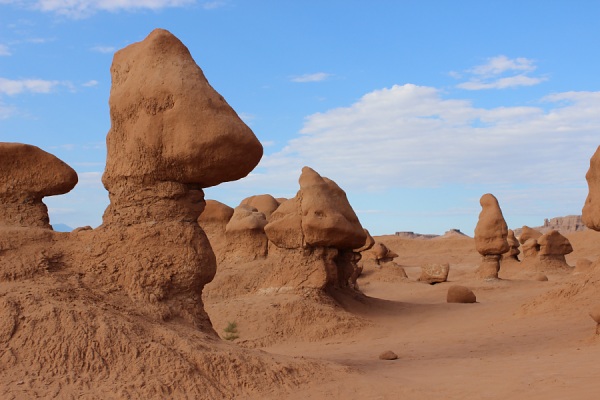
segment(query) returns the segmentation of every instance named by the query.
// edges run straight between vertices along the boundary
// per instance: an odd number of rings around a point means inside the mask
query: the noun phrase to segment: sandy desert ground
[[[359,280],[360,288],[367,297],[338,298],[345,310],[359,317],[360,321],[344,321],[331,317],[332,332],[304,318],[294,321],[279,321],[279,327],[284,333],[273,343],[259,347],[264,351],[298,358],[322,360],[343,368],[330,379],[303,385],[285,394],[283,398],[298,399],[346,398],[375,399],[596,399],[600,394],[600,381],[597,377],[597,359],[600,355],[600,336],[595,335],[595,323],[587,313],[598,301],[598,272],[552,275],[544,282],[525,279],[505,279],[492,282],[477,280],[474,273],[480,259],[471,237],[453,236],[430,239],[406,239],[390,235],[376,238],[398,253],[397,263],[404,267],[409,279],[401,279],[391,270],[367,270]],[[240,338],[235,341],[241,346],[254,347],[266,329],[260,325],[275,323],[263,312],[269,308],[280,309],[295,301],[288,295],[267,295],[255,294],[219,302],[206,299],[206,306],[215,327],[221,334],[228,321],[237,321]],[[579,258],[596,259],[600,254],[600,233],[588,230],[567,235],[575,249],[566,259],[573,266]],[[447,262],[451,265],[448,282],[432,285],[417,282],[422,263]],[[471,288],[477,296],[476,304],[447,304],[446,297],[448,286],[459,284]],[[397,361],[378,360],[379,354],[390,349],[398,355]],[[327,317],[315,316],[316,323],[327,324]],[[281,398],[277,392],[273,398]]]

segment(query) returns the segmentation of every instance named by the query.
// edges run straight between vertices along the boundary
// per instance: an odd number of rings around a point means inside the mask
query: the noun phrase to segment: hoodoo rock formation
[[[294,283],[300,277],[304,286],[323,290],[326,286],[347,287],[356,267],[357,254],[353,249],[362,247],[366,241],[366,234],[348,201],[345,192],[332,180],[322,177],[315,171],[305,166],[299,179],[300,189],[295,197],[284,202],[272,213],[270,221],[264,228],[270,242],[269,257],[277,263],[275,259],[288,260],[296,260],[296,269],[292,274]],[[284,280],[278,284],[289,285],[284,275],[280,275]],[[306,270],[300,271],[298,266],[305,266]]]
[[[538,269],[539,272],[548,272],[558,270],[572,271],[573,269],[566,263],[565,255],[573,252],[573,248],[569,240],[558,232],[553,230],[543,235],[537,240],[540,247],[539,254],[538,252],[540,266]]]
[[[225,253],[228,257],[234,258],[238,261],[250,261],[267,256],[268,240],[264,228],[267,223],[265,215],[252,206],[242,204],[234,209],[234,212],[225,229],[226,245]]]
[[[263,213],[268,221],[271,215],[279,206],[280,202],[271,195],[267,194],[257,195],[251,196],[242,200],[240,205],[247,205],[256,208],[257,211]]]
[[[507,241],[509,245],[509,249],[508,256],[511,260],[519,261],[518,255],[520,254],[520,249],[519,251],[520,244],[518,240],[517,240],[513,231],[509,229],[508,232]]]
[[[18,143],[0,143],[0,169],[2,176],[0,183],[0,198],[2,206],[0,208],[0,225],[20,227],[35,227],[51,229],[46,205],[42,201],[43,197],[64,194],[70,191],[78,182],[77,174],[73,169],[55,156],[44,151],[35,146]]]
[[[477,251],[481,254],[483,258],[477,272],[479,277],[485,279],[497,279],[500,266],[500,261],[503,254],[509,251],[509,245],[507,240],[508,232],[508,228],[497,200],[492,194],[485,194],[481,197],[480,202],[482,209],[475,230],[475,242]]]
[[[109,99],[111,124],[107,137],[107,164],[102,180],[109,193],[110,203],[103,216],[103,225],[93,232],[77,236],[91,251],[81,256],[80,263],[106,266],[96,270],[101,285],[108,269],[115,271],[105,284],[122,286],[130,297],[154,306],[156,315],[172,318],[181,317],[210,329],[200,297],[203,286],[214,278],[216,267],[215,256],[206,236],[197,221],[205,206],[203,188],[244,177],[253,169],[262,156],[262,147],[252,132],[225,101],[210,85],[184,45],[168,31],[157,29],[141,42],[133,44],[116,53],[111,67],[112,85]]]
[[[50,225],[47,207],[42,201],[43,197],[67,193],[75,186],[78,180],[76,172],[69,166],[55,156],[44,151],[35,146],[17,143],[0,143],[0,280],[11,280],[33,276],[38,273],[43,273],[55,267],[63,257],[62,252],[53,245],[57,239],[64,236],[53,231]]]

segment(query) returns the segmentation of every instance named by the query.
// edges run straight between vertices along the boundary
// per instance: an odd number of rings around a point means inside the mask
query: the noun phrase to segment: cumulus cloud
[[[525,58],[519,58],[511,59],[503,55],[489,58],[486,63],[473,67],[463,72],[469,76],[469,80],[461,83],[456,86],[459,88],[469,90],[500,89],[523,86],[533,86],[545,81],[548,77],[534,77],[529,75],[538,69],[533,60]],[[462,78],[463,74],[455,72],[449,74],[457,79]]]
[[[331,74],[323,72],[317,72],[319,73],[306,74],[298,76],[292,77],[291,80],[292,82],[301,83],[314,82],[318,82],[323,81],[327,79],[331,76]]]
[[[57,86],[63,84],[60,82],[51,80],[31,79],[13,80],[4,78],[0,78],[0,94],[13,95],[20,94],[25,92],[34,93],[49,93]]]
[[[468,100],[444,99],[438,89],[407,84],[374,91],[365,95],[357,103],[308,116],[300,133],[280,151],[264,158],[248,183],[255,186],[275,187],[294,186],[301,167],[306,164],[351,190],[385,190],[396,187],[435,187],[440,185],[539,184],[571,185],[581,183],[587,169],[589,159],[598,144],[597,133],[600,129],[600,92],[572,92],[555,94],[544,98],[539,102],[546,107],[516,107],[476,108]]]

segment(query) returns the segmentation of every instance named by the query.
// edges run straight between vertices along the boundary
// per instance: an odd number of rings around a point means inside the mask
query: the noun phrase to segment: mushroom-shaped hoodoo
[[[0,181],[0,199],[2,203],[0,210],[0,225],[45,228],[51,229],[47,208],[42,201],[43,197],[64,194],[70,191],[78,182],[77,174],[72,168],[52,154],[48,153],[33,145],[17,143],[0,143],[0,169],[2,177]]]

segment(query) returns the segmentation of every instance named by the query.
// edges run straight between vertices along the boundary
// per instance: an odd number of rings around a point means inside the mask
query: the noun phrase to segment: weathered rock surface
[[[322,177],[310,168],[304,167],[299,179],[300,189],[295,197],[285,201],[272,213],[269,221],[264,229],[271,244],[269,248],[269,257],[288,253],[289,258],[294,251],[301,259],[303,254],[320,254],[325,258],[319,263],[327,268],[320,273],[313,273],[314,266],[301,261],[296,271],[291,271],[289,275],[311,276],[312,287],[320,290],[326,286],[341,287],[353,286],[351,280],[359,274],[357,263],[361,255],[352,250],[366,245],[367,235],[348,201],[344,191],[332,180]],[[286,284],[285,274],[280,274],[280,284]]]
[[[268,240],[263,228],[267,223],[265,215],[252,206],[242,204],[234,209],[234,212],[225,229],[225,235],[227,243],[225,252],[229,257],[233,257],[238,261],[249,261],[266,257],[268,249]]]
[[[508,228],[497,200],[492,194],[484,194],[480,200],[482,211],[480,212],[478,222],[475,229],[475,242],[477,251],[484,257],[477,271],[477,275],[483,279],[497,279],[500,266],[501,255],[509,251],[509,245],[507,240],[508,232]]]
[[[394,360],[398,359],[398,355],[392,351],[390,350],[389,350],[380,354],[379,357],[380,360]]]
[[[421,274],[418,280],[430,284],[434,284],[444,282],[446,282],[448,277],[450,267],[447,263],[445,264],[428,264],[421,267]]]
[[[448,289],[447,296],[447,303],[476,303],[476,297],[472,290],[466,287],[458,285],[453,285]]]
[[[598,231],[600,230],[600,145],[590,160],[590,166],[586,175],[589,191],[582,210],[582,222],[589,228]]]
[[[509,257],[517,261],[519,261],[518,256],[520,253],[519,247],[520,245],[519,241],[517,240],[513,231],[509,229],[508,232],[507,240],[509,245],[509,251],[507,255]]]
[[[17,143],[0,143],[0,201],[2,205],[0,209],[0,225],[20,227],[35,227],[51,229],[46,205],[42,201],[43,197],[63,194],[69,192],[78,182],[77,174],[71,167],[53,155],[48,153],[33,145]]]
[[[543,235],[543,234],[536,229],[531,228],[527,226],[523,226],[520,231],[519,241],[522,245],[523,244],[530,239],[534,239],[536,240]]]
[[[268,194],[263,194],[261,195],[256,195],[246,198],[241,201],[240,205],[247,205],[256,208],[258,212],[264,213],[267,221],[269,220],[271,215],[279,206],[280,202],[272,196]]]
[[[540,264],[538,270],[545,272],[557,269],[561,269],[570,271],[573,269],[566,263],[565,255],[571,253],[573,249],[568,239],[556,231],[550,231],[540,237],[537,241],[540,248],[538,255]]]
[[[245,176],[255,167],[262,156],[262,147],[250,129],[220,95],[209,84],[202,71],[194,61],[186,46],[168,31],[156,29],[142,42],[135,43],[115,53],[111,68],[112,84],[109,102],[111,118],[111,128],[107,136],[107,164],[102,180],[110,195],[117,198],[126,194],[121,192],[126,188],[144,188],[160,182],[175,182],[200,188],[213,186],[223,182],[236,180]]]

